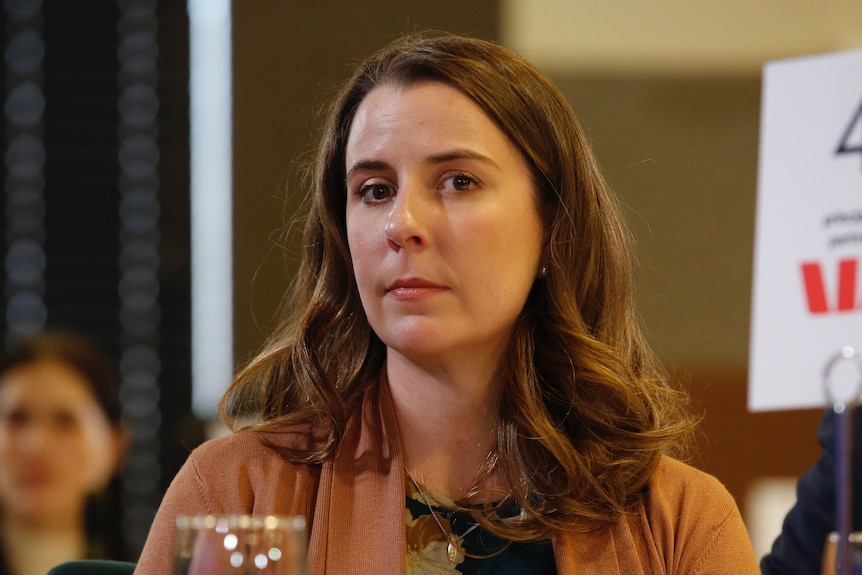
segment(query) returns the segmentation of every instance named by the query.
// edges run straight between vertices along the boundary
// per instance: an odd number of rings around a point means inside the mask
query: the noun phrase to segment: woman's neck
[[[398,355],[390,352],[386,365],[388,381],[398,422],[406,466],[417,480],[423,482],[427,488],[456,500],[464,500],[489,461],[489,457],[494,451],[499,395],[491,372],[477,373],[469,369],[430,372]],[[498,498],[507,491],[501,488],[499,476],[493,472],[481,486],[483,494],[475,501]]]
[[[5,516],[0,521],[0,535],[7,565],[13,575],[44,575],[50,568],[67,561],[82,559],[86,554],[86,537],[81,521],[67,522],[63,525],[32,522],[19,522]]]

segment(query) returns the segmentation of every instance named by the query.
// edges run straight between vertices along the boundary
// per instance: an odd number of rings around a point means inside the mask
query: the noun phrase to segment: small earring
[[[545,278],[547,274],[548,268],[544,265],[540,268],[538,277],[541,278]]]

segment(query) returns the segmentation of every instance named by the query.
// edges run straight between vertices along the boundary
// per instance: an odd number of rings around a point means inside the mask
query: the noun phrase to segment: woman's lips
[[[437,294],[447,290],[446,286],[429,281],[417,278],[407,278],[394,281],[387,289],[387,295],[391,296],[402,301],[416,300]]]
[[[55,474],[49,470],[44,468],[31,469],[25,471],[19,476],[18,480],[21,485],[30,488],[39,488],[49,486],[53,484],[55,480]]]

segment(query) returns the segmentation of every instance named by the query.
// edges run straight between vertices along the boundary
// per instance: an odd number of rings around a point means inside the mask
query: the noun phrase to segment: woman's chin
[[[29,523],[39,524],[56,519],[61,515],[65,515],[81,508],[83,504],[77,505],[69,501],[67,497],[62,497],[45,490],[28,490],[16,498],[13,508],[10,512]]]

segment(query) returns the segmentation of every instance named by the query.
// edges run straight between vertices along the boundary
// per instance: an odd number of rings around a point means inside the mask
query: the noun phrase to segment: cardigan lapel
[[[556,563],[559,575],[666,575],[666,569],[661,559],[654,551],[655,547],[645,542],[644,537],[652,537],[644,519],[645,512],[642,503],[636,512],[625,514],[614,524],[588,532],[568,531],[553,537]]]
[[[366,392],[359,417],[351,418],[335,457],[323,464],[315,521],[324,520],[320,527],[327,530],[309,550],[309,574],[378,573],[404,573],[406,569],[405,494],[402,469],[403,465],[394,410],[385,379]]]

